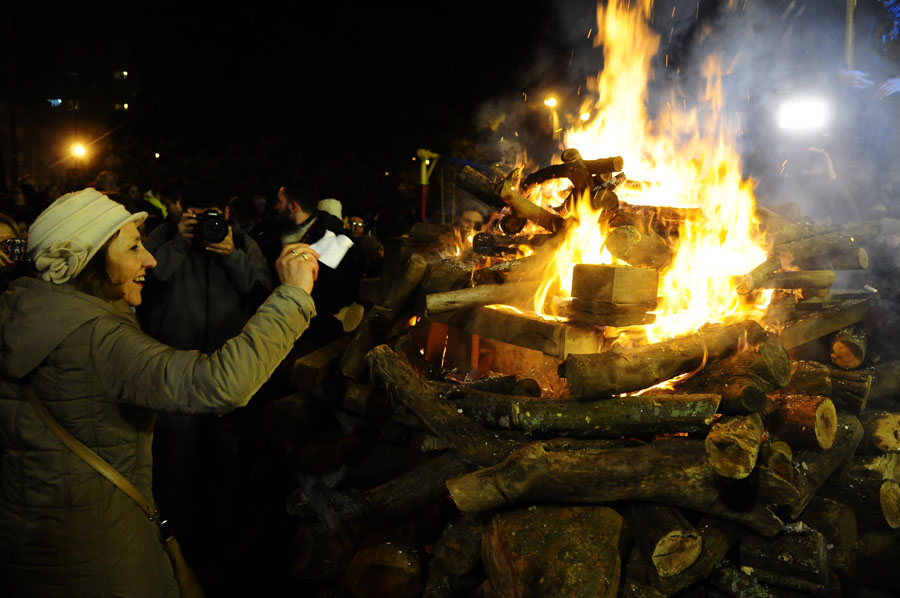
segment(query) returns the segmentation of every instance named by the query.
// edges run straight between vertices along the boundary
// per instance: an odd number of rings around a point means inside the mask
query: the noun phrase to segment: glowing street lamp
[[[71,146],[70,150],[73,156],[77,158],[83,158],[86,154],[86,150],[85,146],[80,143],[75,143]]]

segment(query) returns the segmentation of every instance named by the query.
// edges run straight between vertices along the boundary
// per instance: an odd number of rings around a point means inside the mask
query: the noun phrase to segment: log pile
[[[656,306],[656,272],[671,260],[669,241],[686,213],[613,202],[621,159],[584,160],[575,152],[560,164],[525,177],[525,186],[562,176],[574,183],[570,203],[585,197],[602,206],[616,235],[612,251],[631,266],[578,266],[566,320],[550,320],[488,306],[504,304],[526,311],[566,220],[527,201],[515,177],[494,181],[466,168],[461,185],[545,229],[530,258],[507,258],[520,239],[506,234],[480,238],[479,245],[494,261],[475,270],[467,260],[449,260],[436,250],[447,230],[423,227],[399,244],[360,325],[346,337],[297,359],[291,376],[299,392],[272,405],[271,426],[296,464],[299,486],[287,503],[299,520],[293,570],[295,578],[353,596],[673,596],[691,588],[711,596],[890,595],[900,592],[900,572],[888,565],[900,552],[900,361],[878,362],[879,337],[871,328],[879,304],[869,294],[832,288],[839,268],[863,267],[869,258],[863,245],[892,224],[873,222],[827,227],[796,223],[769,224],[769,259],[739,280],[742,293],[775,287],[779,295],[765,320],[706,326],[690,335],[633,347],[609,346],[602,327],[648,323]],[[309,402],[332,412],[341,434],[312,450],[290,432],[293,420],[310,412]],[[816,257],[831,259],[831,268],[796,269]],[[668,389],[644,390],[678,376]]]

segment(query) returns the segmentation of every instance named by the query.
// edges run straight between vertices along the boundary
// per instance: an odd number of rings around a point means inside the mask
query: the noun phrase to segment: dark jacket
[[[293,286],[279,285],[240,335],[209,356],[195,351],[179,351],[154,340],[139,329],[130,309],[123,303],[111,304],[76,290],[69,284],[56,285],[30,277],[16,280],[0,299],[0,518],[0,596],[177,596],[177,587],[155,525],[131,499],[76,456],[51,432],[22,395],[22,385],[28,382],[61,425],[135,484],[146,496],[151,497],[151,452],[153,411],[195,413],[227,411],[246,403],[283,359],[315,313],[309,294]]]
[[[245,235],[235,234],[235,249],[228,257],[195,249],[191,242],[179,235],[176,226],[165,224],[152,231],[145,245],[159,263],[149,272],[147,294],[140,312],[142,326],[151,337],[177,348],[209,351],[220,346],[239,332],[258,304],[272,287],[272,278],[264,257],[255,242]]]

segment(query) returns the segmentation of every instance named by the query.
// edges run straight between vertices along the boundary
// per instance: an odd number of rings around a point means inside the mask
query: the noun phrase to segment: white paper
[[[353,245],[353,241],[345,235],[336,235],[331,231],[326,231],[324,237],[309,246],[318,253],[320,262],[332,268],[337,268],[346,253]]]

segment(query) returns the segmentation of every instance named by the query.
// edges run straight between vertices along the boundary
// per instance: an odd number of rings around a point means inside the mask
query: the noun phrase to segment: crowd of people
[[[270,195],[234,196],[213,180],[175,180],[153,189],[118,183],[113,172],[100,172],[90,187],[63,194],[57,184],[39,188],[35,177],[23,177],[16,189],[0,202],[0,292],[0,362],[0,593],[7,595],[177,595],[174,579],[156,527],[124,492],[104,481],[53,436],[26,398],[32,391],[60,425],[120,472],[159,507],[205,587],[219,595],[247,565],[247,545],[270,543],[284,511],[277,488],[288,468],[278,471],[280,450],[266,442],[259,417],[266,402],[293,392],[286,363],[345,334],[337,312],[356,301],[361,277],[379,275],[384,251],[373,224],[360,215],[345,215],[338,199],[314,197],[307,189],[285,180]],[[322,246],[332,254],[327,264],[319,261]]]

